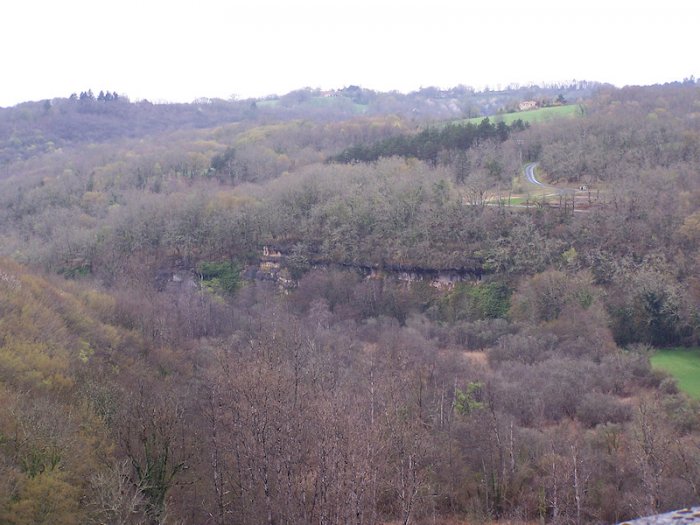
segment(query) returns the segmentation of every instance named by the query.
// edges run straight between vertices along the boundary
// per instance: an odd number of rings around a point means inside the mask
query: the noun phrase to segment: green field
[[[530,197],[524,196],[516,196],[509,199],[506,197],[500,196],[502,197],[494,197],[490,199],[488,203],[491,205],[496,205],[501,203],[505,205],[515,206],[527,204],[527,203],[532,204],[536,201],[531,195]]]
[[[509,124],[518,119],[522,119],[524,122],[535,123],[556,119],[565,118],[572,118],[581,115],[581,107],[577,104],[547,107],[528,111],[492,115],[488,117],[491,121],[496,122],[502,121]],[[474,124],[480,123],[486,117],[476,117],[462,121]]]
[[[657,351],[651,358],[652,366],[667,372],[677,379],[679,388],[693,398],[700,399],[700,348],[671,348]]]

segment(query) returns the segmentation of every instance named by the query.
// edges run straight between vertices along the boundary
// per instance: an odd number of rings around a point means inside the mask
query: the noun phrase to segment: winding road
[[[559,206],[561,206],[561,197],[565,197],[567,202],[571,198],[571,205],[574,213],[589,213],[592,202],[590,190],[588,192],[586,201],[586,192],[572,188],[561,188],[546,184],[540,181],[536,178],[535,171],[538,163],[535,162],[527,164],[524,168],[524,174],[527,181],[532,184],[540,188],[544,191],[549,193],[549,195],[543,195],[543,202],[545,197],[559,196]],[[583,202],[577,202],[578,197],[582,198]]]
[[[536,178],[535,173],[535,169],[538,163],[534,162],[526,165],[524,169],[524,173],[527,181],[545,190],[551,191],[553,193],[557,195],[571,195],[575,194],[576,190],[568,188],[558,188],[554,186],[543,183]]]

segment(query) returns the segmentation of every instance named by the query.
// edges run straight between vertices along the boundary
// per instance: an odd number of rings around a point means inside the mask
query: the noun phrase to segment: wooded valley
[[[696,504],[700,499],[700,406],[671,376],[651,366],[650,358],[658,349],[700,346],[700,85],[693,80],[657,86],[617,88],[591,83],[490,92],[428,88],[412,94],[378,93],[353,86],[330,94],[305,89],[272,99],[159,104],[93,93],[0,109],[0,524],[359,524],[502,523],[606,524]],[[496,110],[512,110],[527,99],[546,106],[577,105],[566,117],[531,122],[525,110],[509,120]],[[568,191],[556,196],[523,178],[524,164],[536,162],[539,179]]]

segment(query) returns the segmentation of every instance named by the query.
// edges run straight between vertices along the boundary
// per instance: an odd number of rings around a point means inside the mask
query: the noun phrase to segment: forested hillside
[[[306,90],[264,100],[206,101],[180,105],[133,103],[123,96],[84,96],[0,109],[0,524],[47,523],[242,523],[479,523],[483,522],[610,523],[697,503],[700,496],[700,424],[697,401],[680,391],[674,379],[650,367],[655,349],[700,344],[700,86],[690,82],[620,89],[585,82],[556,91],[477,93],[464,89],[423,91],[408,95],[376,93],[353,87],[328,94]],[[497,112],[538,97],[541,103],[578,103],[568,118],[529,122],[525,111],[504,122]],[[523,165],[537,162],[537,177],[564,190],[556,194],[523,178]]]

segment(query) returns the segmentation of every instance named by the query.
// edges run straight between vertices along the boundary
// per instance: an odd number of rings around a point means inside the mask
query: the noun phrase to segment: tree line
[[[480,124],[476,125],[470,123],[458,124],[448,124],[441,128],[429,127],[413,135],[397,135],[372,144],[356,144],[328,158],[328,162],[350,163],[355,162],[373,162],[383,157],[413,157],[433,164],[437,163],[439,154],[443,151],[467,150],[480,142],[493,140],[504,142],[509,138],[512,132],[523,131],[528,126],[520,119],[515,120],[512,124],[508,125],[501,121],[493,123],[486,117]]]
[[[101,90],[96,98],[91,88],[86,91],[82,91],[79,95],[76,93],[72,93],[69,97],[69,101],[82,101],[80,102],[90,101],[107,102],[120,100],[119,94],[115,91],[111,92]]]

